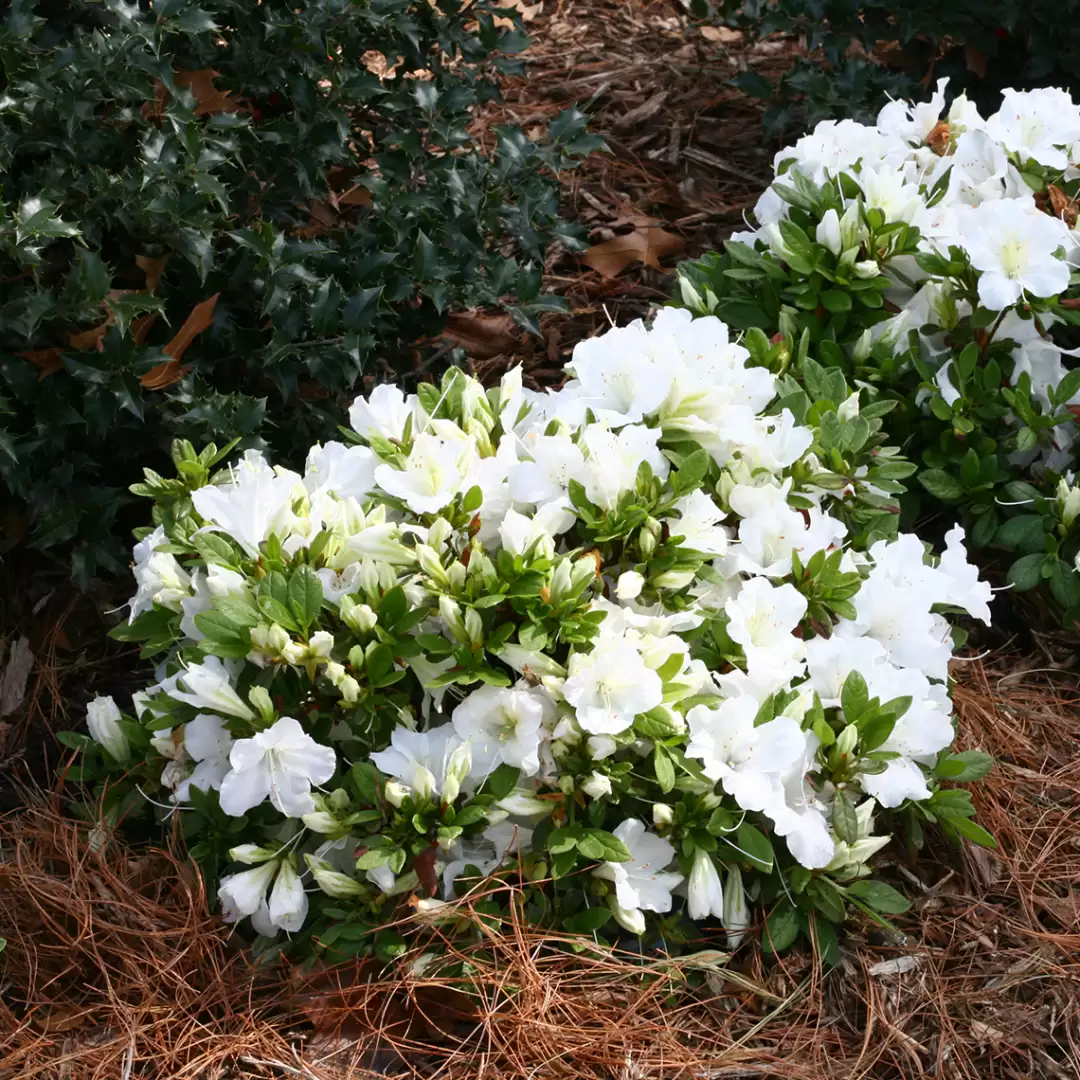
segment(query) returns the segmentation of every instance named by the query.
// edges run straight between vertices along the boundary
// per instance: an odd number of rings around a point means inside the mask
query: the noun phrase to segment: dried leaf
[[[928,134],[926,140],[927,144],[936,155],[944,156],[948,149],[950,138],[950,129],[947,121],[938,121]]]
[[[332,194],[329,201],[337,206],[366,206],[371,204],[372,200],[371,192],[365,187],[360,184],[356,184],[340,195]]]
[[[170,360],[154,366],[140,377],[140,383],[146,389],[152,391],[162,390],[180,381],[190,369],[190,365],[182,365],[175,360]]]
[[[964,54],[967,70],[973,72],[981,78],[985,78],[987,71],[988,56],[983,53],[970,43],[966,43],[964,47]]]
[[[1049,184],[1047,189],[1049,197],[1049,202],[1053,215],[1063,220],[1069,228],[1074,228],[1077,221],[1077,203],[1067,195],[1064,191],[1054,184]]]
[[[135,260],[138,267],[144,272],[146,280],[146,290],[152,293],[156,291],[166,265],[169,259],[169,254],[157,258],[144,255],[137,255]]]
[[[238,112],[242,105],[232,97],[231,92],[221,90],[214,86],[214,79],[220,77],[220,73],[209,69],[195,71],[174,71],[174,82],[178,87],[190,89],[197,102],[193,115],[200,116],[221,112]]]
[[[435,863],[438,849],[433,845],[414,858],[413,866],[418,876],[420,884],[428,896],[435,896],[438,890],[439,880],[435,867]]]
[[[484,314],[476,310],[448,315],[441,339],[463,348],[471,358],[485,360],[512,350],[517,343],[516,325],[511,317],[505,314]]]
[[[530,5],[521,0],[498,0],[498,6],[515,10],[524,23],[532,22],[543,9],[543,0],[534,5]],[[504,28],[513,29],[514,25],[513,19],[500,16],[496,16],[493,20],[495,26]]]
[[[0,716],[12,715],[25,698],[26,685],[34,663],[34,657],[30,647],[29,640],[25,637],[19,637],[11,646],[6,662],[0,675]]]
[[[701,26],[701,33],[704,38],[711,42],[733,45],[742,42],[744,36],[742,32],[728,27]]]
[[[213,296],[195,306],[177,333],[164,348],[163,352],[175,360],[179,361],[196,336],[211,326],[215,309],[220,293]]]
[[[69,335],[69,343],[70,347],[79,351],[101,351],[103,347],[103,339],[108,329],[115,321],[114,316],[110,313],[107,318],[99,325],[90,329]]]
[[[630,130],[650,119],[660,112],[669,95],[669,91],[662,90],[653,95],[640,105],[625,114],[614,122],[613,126],[615,130],[620,131]]]
[[[40,369],[39,381],[63,368],[62,353],[61,348],[53,347],[44,349],[23,351],[16,354],[20,357],[28,360]]]
[[[590,248],[581,258],[585,264],[605,277],[614,278],[632,264],[639,262],[658,270],[662,269],[660,259],[681,252],[684,246],[682,238],[657,226],[638,226],[632,232],[619,236]]]
[[[914,955],[904,955],[888,960],[882,961],[873,965],[867,970],[872,977],[879,977],[904,974],[917,969],[921,963],[919,957]]]
[[[87,1025],[92,1015],[90,1010],[71,1006],[57,1006],[46,1012],[40,1012],[35,1015],[34,1022],[37,1027],[44,1032],[52,1034],[70,1031]]]

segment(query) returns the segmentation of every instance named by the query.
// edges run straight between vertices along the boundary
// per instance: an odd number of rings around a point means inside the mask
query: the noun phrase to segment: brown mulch
[[[842,939],[840,966],[825,974],[804,950],[771,962],[750,947],[726,968],[713,957],[640,963],[589,947],[575,956],[551,947],[559,941],[517,924],[468,944],[447,940],[451,969],[424,965],[419,947],[392,968],[374,966],[305,974],[253,967],[208,909],[204,889],[183,860],[163,853],[137,853],[48,809],[28,810],[0,821],[0,934],[9,944],[0,958],[0,1079],[135,1080],[298,1077],[320,1080],[376,1075],[488,1080],[773,1077],[795,1080],[940,1077],[950,1080],[1068,1080],[1080,1074],[1080,691],[1076,677],[1060,670],[1025,669],[1013,657],[956,664],[959,743],[994,753],[999,765],[974,788],[981,820],[1000,840],[998,852],[934,843],[914,862],[898,854],[885,872],[903,878],[915,904],[896,937],[858,921]]]
[[[696,28],[676,0],[546,0],[534,6],[515,0],[535,44],[527,51],[528,77],[506,81],[503,102],[486,108],[475,126],[475,135],[493,145],[492,126],[510,122],[535,135],[562,110],[576,106],[590,117],[589,131],[604,137],[610,152],[593,154],[582,166],[561,175],[566,217],[585,225],[593,250],[621,238],[613,260],[601,258],[610,272],[629,257],[617,251],[643,253],[657,264],[630,263],[614,277],[591,267],[589,253],[553,252],[546,267],[545,288],[565,299],[570,310],[541,317],[543,340],[520,339],[516,349],[476,368],[482,373],[520,360],[537,383],[557,382],[576,342],[648,313],[651,306],[669,299],[675,260],[705,254],[738,228],[769,181],[775,146],[766,144],[761,132],[762,103],[747,98],[729,83],[747,68],[769,77],[786,68],[794,46],[786,40],[768,40],[749,46],[737,32],[715,27]]]

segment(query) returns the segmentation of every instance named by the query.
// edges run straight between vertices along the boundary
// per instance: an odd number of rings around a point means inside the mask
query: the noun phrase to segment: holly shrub
[[[129,485],[147,464],[165,462],[172,437],[242,439],[247,447],[271,443],[282,461],[340,420],[340,397],[370,370],[393,379],[417,364],[417,346],[438,333],[448,309],[501,305],[527,327],[552,300],[540,293],[540,269],[546,244],[577,244],[576,232],[558,217],[556,172],[599,141],[583,134],[584,116],[571,110],[557,118],[539,143],[510,128],[494,131],[490,153],[469,132],[473,108],[497,96],[496,76],[520,66],[512,57],[526,45],[517,17],[490,4],[441,0],[165,0],[129,4],[121,0],[14,0],[0,21],[0,481],[12,534],[27,532],[30,545],[67,557],[78,581],[122,569]]]

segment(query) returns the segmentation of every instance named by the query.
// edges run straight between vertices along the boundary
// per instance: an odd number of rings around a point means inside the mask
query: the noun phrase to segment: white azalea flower
[[[228,923],[233,922],[254,914],[265,901],[266,892],[277,871],[279,864],[277,860],[269,860],[244,871],[224,876],[221,880],[218,891],[218,898],[223,910],[223,920]]]
[[[155,603],[170,610],[180,611],[184,600],[191,595],[191,579],[172,554],[155,550],[168,542],[164,528],[159,526],[135,546],[133,554],[134,560],[132,569],[137,583],[137,592],[130,602],[129,623],[145,611],[151,610]]]
[[[453,711],[452,722],[454,729],[461,738],[472,745],[472,776],[482,781],[501,764],[509,764],[522,770],[526,776],[534,776],[540,769],[539,752],[546,722],[553,716],[554,708],[544,690],[494,687],[485,685],[469,694]]]
[[[175,687],[170,690],[170,696],[179,701],[201,708],[246,720],[255,720],[256,714],[239,696],[233,688],[229,671],[222,660],[213,656],[207,656],[201,663],[185,667],[177,674]]]
[[[659,705],[663,699],[663,687],[660,677],[646,665],[639,651],[623,637],[602,634],[589,654],[576,653],[570,658],[569,675],[563,688],[564,699],[575,709],[579,725],[586,733],[596,735],[615,735],[631,727],[635,717]]]
[[[459,736],[452,724],[445,724],[422,733],[402,727],[395,728],[391,734],[391,745],[387,749],[370,754],[370,759],[383,773],[396,779],[409,788],[417,798],[429,798],[432,794],[443,796],[446,801],[452,801],[471,768],[470,745]]]
[[[681,874],[664,870],[674,858],[675,849],[667,840],[647,831],[643,823],[635,819],[627,819],[614,829],[613,833],[629,850],[631,857],[628,862],[604,862],[592,872],[597,876],[615,884],[617,902],[624,911],[631,912],[644,910],[662,913],[671,910],[673,889],[684,880]]]
[[[704,775],[721,784],[744,810],[767,810],[774,795],[777,778],[788,770],[805,753],[806,737],[796,721],[787,717],[778,717],[756,727],[754,722],[760,706],[753,698],[724,699],[715,709],[699,704],[686,713],[690,736],[686,754],[702,761]]]
[[[423,412],[415,395],[406,396],[398,387],[391,383],[384,383],[376,386],[366,398],[358,397],[353,403],[349,412],[350,426],[364,438],[378,436],[391,440],[398,440],[402,438],[407,421],[411,417],[414,423],[414,431],[420,427],[423,419]]]
[[[327,783],[336,770],[337,762],[333,749],[319,745],[303,729],[298,720],[283,716],[268,729],[251,738],[237,740],[229,755],[231,770],[222,780],[220,788],[220,804],[226,814],[239,817],[269,798],[275,809],[289,817],[298,818],[316,809],[311,794],[311,786]]]
[[[473,440],[460,433],[460,438],[448,439],[426,431],[415,436],[409,456],[402,471],[387,464],[377,465],[374,472],[375,483],[385,492],[400,499],[415,513],[434,513],[446,507],[463,488],[463,483],[467,476],[476,452]]]

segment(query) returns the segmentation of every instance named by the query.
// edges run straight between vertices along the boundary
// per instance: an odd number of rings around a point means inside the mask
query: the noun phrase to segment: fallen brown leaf
[[[614,278],[628,267],[638,262],[658,270],[662,269],[660,259],[681,252],[684,245],[682,238],[657,226],[638,226],[632,232],[618,236],[590,248],[581,258],[585,264],[605,277]]]
[[[510,350],[517,344],[516,325],[511,317],[505,314],[485,314],[476,310],[448,315],[441,338],[449,343],[464,348],[469,356],[475,359],[486,360]]]
[[[130,325],[130,334],[135,343],[141,345],[145,343],[146,336],[158,317],[156,313],[150,313],[136,317]]]
[[[103,339],[108,329],[115,322],[111,312],[106,319],[99,325],[84,331],[70,334],[68,339],[70,347],[79,351],[101,351],[103,347]]]
[[[237,112],[242,108],[241,104],[233,98],[230,91],[224,91],[214,86],[214,79],[219,77],[219,73],[209,69],[195,71],[174,71],[174,82],[178,87],[190,89],[197,102],[194,114],[200,116],[221,112]]]
[[[1077,220],[1077,202],[1069,197],[1064,191],[1054,184],[1049,184],[1047,188],[1050,206],[1054,216],[1061,218],[1069,228],[1075,227]]]
[[[215,309],[220,294],[216,294],[195,306],[175,336],[165,345],[163,352],[175,360],[179,361],[196,336],[211,326]]]
[[[61,349],[57,347],[43,349],[23,351],[16,354],[20,357],[28,360],[40,369],[39,381],[63,368],[62,353]]]
[[[170,360],[156,365],[140,377],[140,382],[144,389],[151,391],[162,390],[180,381],[190,368],[190,365],[181,365],[177,360]]]
[[[726,27],[701,26],[701,35],[708,41],[713,42],[727,44],[733,44],[740,43],[743,39],[743,32]]]
[[[355,184],[340,195],[331,194],[330,199],[331,203],[337,206],[366,206],[371,204],[372,200],[371,191],[359,184]]]
[[[135,260],[137,265],[144,273],[146,280],[146,290],[152,293],[155,292],[169,258],[168,254],[161,257],[152,257],[144,255],[137,255]]]
[[[964,47],[964,52],[965,62],[967,69],[982,78],[986,77],[987,70],[988,56],[977,49],[974,45],[967,43]]]

